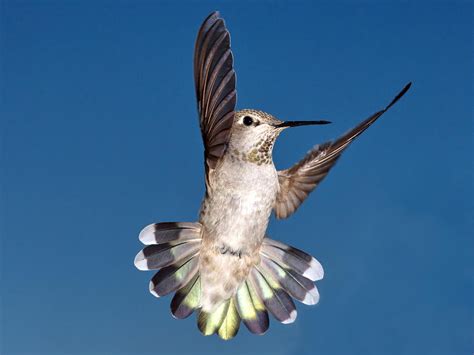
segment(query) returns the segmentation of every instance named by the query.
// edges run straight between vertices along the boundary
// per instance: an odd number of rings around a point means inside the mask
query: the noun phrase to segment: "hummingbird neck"
[[[246,162],[251,163],[258,165],[264,165],[273,163],[272,158],[272,152],[274,143],[278,134],[276,131],[275,134],[269,134],[257,141],[255,144],[247,146],[238,146],[238,147],[231,143],[229,147],[229,151],[231,159],[235,159]]]

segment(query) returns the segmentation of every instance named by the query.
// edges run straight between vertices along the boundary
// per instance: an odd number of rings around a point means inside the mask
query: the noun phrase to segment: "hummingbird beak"
[[[310,125],[322,125],[329,124],[332,122],[324,120],[320,120],[318,121],[286,121],[276,125],[273,126],[276,128],[281,128],[292,127]]]

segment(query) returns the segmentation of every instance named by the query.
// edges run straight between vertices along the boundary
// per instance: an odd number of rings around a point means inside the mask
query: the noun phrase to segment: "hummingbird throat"
[[[233,160],[238,160],[246,162],[253,163],[259,165],[272,164],[272,152],[274,143],[277,137],[279,132],[275,131],[275,132],[268,133],[263,137],[254,145],[248,149],[242,150],[231,148],[230,153],[230,158]]]

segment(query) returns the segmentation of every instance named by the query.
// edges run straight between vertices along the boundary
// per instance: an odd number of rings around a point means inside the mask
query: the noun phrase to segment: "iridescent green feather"
[[[187,317],[193,313],[193,311],[199,307],[201,294],[201,285],[200,278],[197,274],[187,285],[178,291],[176,293],[172,300],[171,305],[171,310],[174,317],[179,319],[183,319]]]
[[[269,324],[268,314],[262,301],[253,288],[248,282],[244,282],[238,290],[236,295],[237,309],[242,320],[246,326],[252,333],[259,334],[265,333],[268,328]]]
[[[237,308],[240,315],[243,321],[256,320],[257,316],[256,310],[251,299],[246,282],[244,282],[239,288],[236,295],[237,304]]]
[[[230,299],[228,308],[227,313],[218,331],[218,335],[224,340],[228,340],[233,338],[238,332],[240,324],[240,318],[236,308],[234,300]]]
[[[277,282],[270,278],[265,278],[257,269],[253,269],[250,274],[250,279],[257,292],[268,310],[279,321],[285,324],[292,323],[296,318],[297,313],[296,308],[291,298],[284,290],[280,288]]]
[[[206,313],[208,312],[201,311],[198,317],[198,327],[203,335],[207,336],[216,333],[220,327],[226,316],[229,306],[229,302],[224,302],[219,306],[211,313]]]
[[[157,297],[160,297],[177,290],[187,285],[198,272],[198,258],[194,257],[189,260],[163,268],[157,273],[154,276],[150,282],[150,292]]]
[[[262,257],[260,265],[258,267],[259,270],[266,279],[269,280],[273,279],[278,285],[278,287],[270,286],[273,288],[281,288],[294,298],[306,304],[311,305],[316,304],[319,299],[319,295],[314,283],[310,280],[290,270],[286,270],[280,265],[272,260]]]

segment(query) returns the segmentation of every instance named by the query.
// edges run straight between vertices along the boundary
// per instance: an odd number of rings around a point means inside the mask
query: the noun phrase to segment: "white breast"
[[[278,189],[278,180],[275,168],[272,164],[258,165],[251,163],[239,161],[232,161],[226,159],[213,176],[212,192],[204,204],[205,213],[201,217],[201,222],[209,235],[216,244],[224,243],[234,250],[241,250],[250,254],[258,248],[263,240]]]

